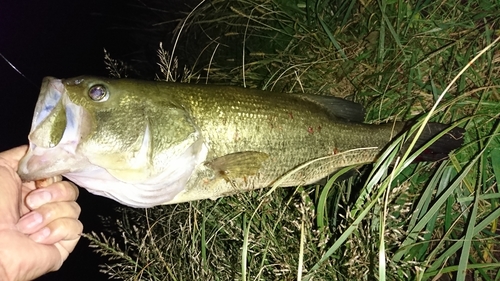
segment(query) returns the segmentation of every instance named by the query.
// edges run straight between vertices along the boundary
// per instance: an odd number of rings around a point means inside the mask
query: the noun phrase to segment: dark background
[[[151,16],[151,11],[144,8],[145,1],[75,0],[71,1],[53,0],[32,1],[4,0],[0,6],[0,53],[28,78],[21,77],[4,59],[0,58],[0,128],[0,151],[27,143],[27,136],[30,130],[32,114],[37,98],[41,81],[44,76],[53,76],[59,78],[67,78],[85,74],[108,76],[103,60],[103,48],[107,49],[114,58],[126,60],[133,59],[145,60],[155,56],[155,49],[162,39],[168,46],[170,34],[156,35],[148,29],[148,23],[143,20]],[[108,280],[107,276],[100,273],[98,266],[103,260],[88,247],[88,239],[82,238],[77,247],[63,266],[60,271],[48,274],[37,280]],[[99,215],[107,216],[113,214],[113,210],[118,204],[108,199],[92,195],[82,189],[78,201],[82,209],[81,220],[84,225],[84,233],[93,231],[100,232],[102,227]],[[169,11],[156,12],[156,16],[164,18],[167,13],[190,9],[187,4],[180,0],[164,0],[171,3]],[[176,27],[173,21],[171,28]]]

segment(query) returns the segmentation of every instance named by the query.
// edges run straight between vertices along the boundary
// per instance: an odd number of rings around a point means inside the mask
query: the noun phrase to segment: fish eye
[[[102,102],[107,100],[109,96],[109,93],[106,87],[102,85],[95,85],[91,87],[88,92],[88,95],[93,101]]]

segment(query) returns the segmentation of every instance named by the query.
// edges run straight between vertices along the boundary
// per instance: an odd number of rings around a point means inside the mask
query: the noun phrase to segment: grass
[[[496,41],[499,36],[499,2],[485,0],[463,1],[355,1],[215,0],[197,5],[179,25],[174,50],[168,52],[160,48],[161,79],[231,84],[277,91],[328,94],[359,101],[367,108],[367,123],[377,123],[398,120],[416,120],[415,131],[423,130],[421,125],[430,121],[448,123],[467,129],[464,146],[451,154],[449,160],[433,163],[412,164],[413,155],[398,155],[401,144],[413,140],[404,136],[393,143],[372,166],[363,168],[354,176],[346,177],[347,168],[331,176],[326,184],[292,188],[274,188],[219,199],[158,207],[146,210],[122,208],[123,217],[110,226],[111,234],[87,234],[98,251],[111,259],[102,269],[114,277],[126,280],[470,280],[500,280],[500,243],[498,225],[500,213],[500,121],[500,50]],[[183,76],[177,72],[179,61],[189,66]],[[109,66],[118,73],[119,62],[109,60]]]

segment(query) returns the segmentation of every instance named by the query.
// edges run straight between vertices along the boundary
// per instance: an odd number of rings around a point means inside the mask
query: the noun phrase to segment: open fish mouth
[[[89,119],[85,117],[87,114],[84,108],[76,104],[72,103],[67,94],[63,81],[52,77],[45,77],[43,80],[39,97],[35,109],[31,129],[29,135],[29,148],[27,154],[20,162],[18,170],[21,179],[28,181],[41,179],[63,174],[78,168],[78,164],[82,162],[76,152],[80,141],[87,134],[89,126]]]

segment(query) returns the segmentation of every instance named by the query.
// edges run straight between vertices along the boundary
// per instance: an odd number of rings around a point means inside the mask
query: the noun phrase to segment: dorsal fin
[[[344,119],[351,122],[364,122],[365,112],[364,108],[361,104],[350,101],[340,98],[329,96],[314,95],[296,94],[296,96],[301,98],[315,103],[323,107],[333,116]]]

